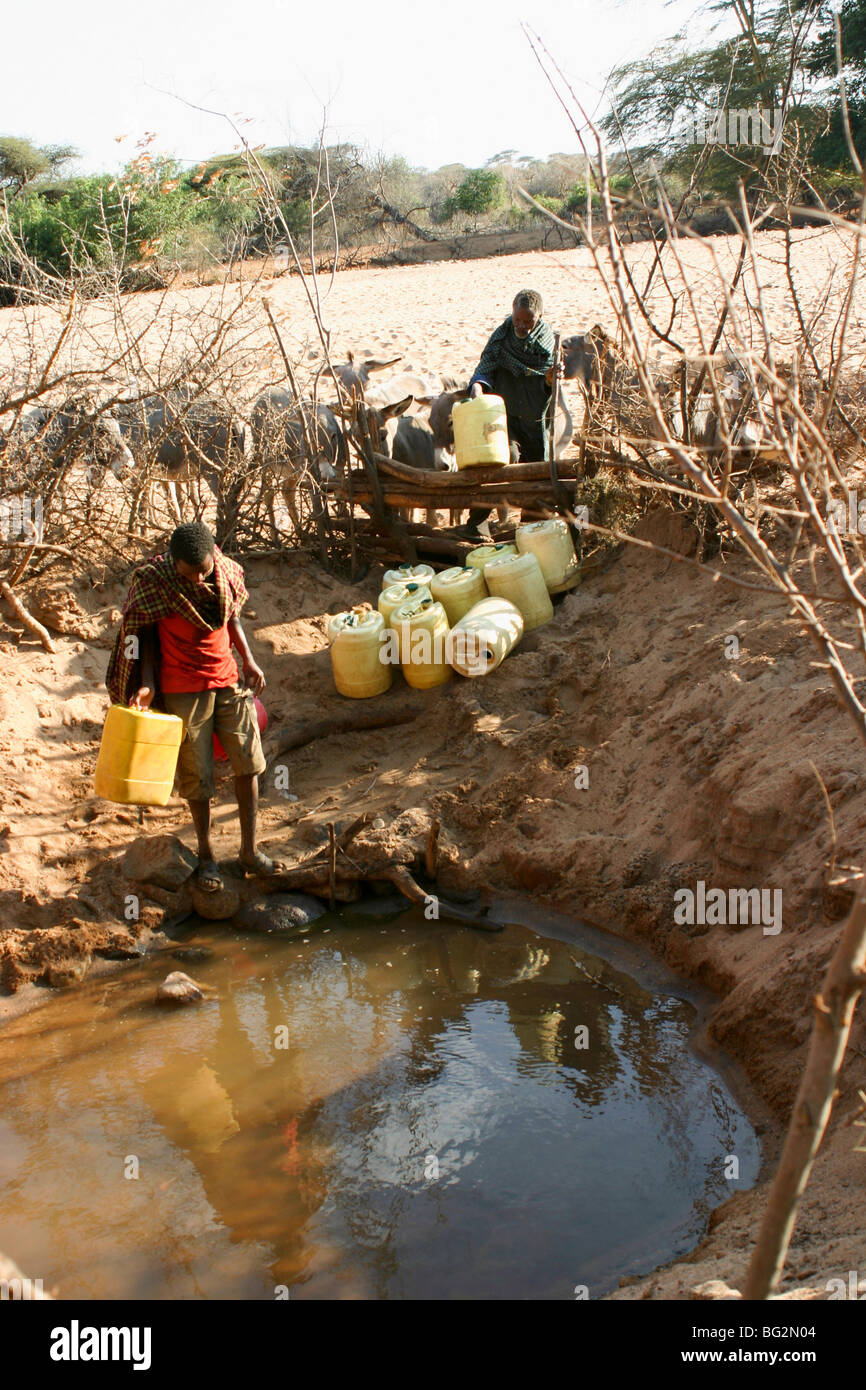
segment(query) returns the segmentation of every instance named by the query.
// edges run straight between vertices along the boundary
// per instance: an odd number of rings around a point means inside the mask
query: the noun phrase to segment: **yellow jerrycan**
[[[498,666],[520,641],[524,631],[524,621],[520,610],[510,601],[500,597],[488,597],[481,601],[456,623],[451,632],[451,665],[459,674],[470,677],[487,674]]]
[[[391,616],[394,609],[402,603],[414,598],[431,598],[431,589],[426,585],[418,583],[400,583],[391,584],[380,592],[377,604],[378,610],[384,618],[386,627],[390,626]]]
[[[479,569],[483,572],[484,566],[494,557],[502,555],[514,555],[518,554],[516,545],[510,542],[501,542],[497,543],[481,545],[473,548],[466,557],[466,566]]]
[[[331,616],[327,628],[335,686],[339,693],[350,698],[367,698],[384,693],[392,685],[393,673],[391,665],[381,660],[382,648],[381,638],[385,630],[385,620],[380,612],[361,606]]]
[[[380,588],[384,589],[395,583],[416,583],[429,586],[435,574],[433,567],[427,564],[420,563],[416,565],[405,564],[393,569],[385,571]]]
[[[398,606],[392,614],[391,624],[398,636],[400,662],[406,682],[415,689],[426,689],[444,683],[451,678],[451,670],[447,660],[449,625],[443,604],[430,598],[422,599],[415,598]]]
[[[475,567],[464,568],[452,566],[436,575],[430,586],[431,596],[443,605],[450,626],[453,627],[464,615],[488,594],[482,571]]]
[[[452,411],[455,456],[458,470],[476,466],[492,466],[509,464],[510,453],[505,402],[500,396],[485,394],[454,405]]]
[[[484,577],[491,595],[507,599],[519,609],[523,617],[525,633],[550,621],[553,617],[553,607],[538,560],[534,554],[526,553],[521,555],[500,556],[489,561],[484,568]]]
[[[548,591],[552,593],[563,592],[578,584],[580,578],[577,559],[569,529],[565,521],[559,517],[518,526],[515,536],[518,553],[534,553],[539,562]]]
[[[155,711],[141,711],[121,705],[112,705],[106,717],[95,771],[94,788],[96,795],[117,803],[165,806],[171,797],[179,750],[184,734],[183,722],[179,717]]]

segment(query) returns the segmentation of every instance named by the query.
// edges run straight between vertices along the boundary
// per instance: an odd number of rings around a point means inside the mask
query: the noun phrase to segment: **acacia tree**
[[[832,6],[825,0],[799,0],[795,8],[811,7],[817,13],[818,29],[816,39],[806,57],[806,68],[815,78],[829,80],[830,121],[828,130],[815,144],[815,157],[837,167],[850,164],[849,152],[838,93],[835,29]],[[855,148],[861,158],[866,157],[866,0],[844,0],[839,13],[841,36],[841,54],[845,79],[850,135]]]
[[[66,164],[78,154],[72,146],[56,145],[38,147],[28,140],[20,137],[6,136],[0,138],[0,188],[6,189],[15,198],[26,185],[37,179],[57,176]]]
[[[709,136],[711,147],[702,166],[703,191],[733,199],[740,180],[745,178],[749,194],[768,183],[755,147],[766,142],[755,137],[758,120],[731,138],[731,113],[766,112],[783,117],[787,147],[809,148],[813,174],[818,164],[835,170],[850,163],[843,131],[831,0],[748,0],[719,0],[705,8],[717,18],[709,41],[697,48],[677,34],[650,55],[614,70],[612,109],[600,124],[605,134],[621,143],[641,143],[670,180],[679,174],[687,178],[699,146],[721,109],[729,113],[727,122]],[[842,43],[851,124],[856,143],[864,144],[866,125],[866,0],[844,0],[841,13]]]

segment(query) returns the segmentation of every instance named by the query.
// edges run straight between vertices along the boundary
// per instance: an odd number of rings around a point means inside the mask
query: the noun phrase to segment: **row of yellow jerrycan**
[[[382,693],[391,686],[394,664],[400,664],[409,685],[426,689],[450,679],[452,669],[471,677],[495,669],[526,632],[548,621],[554,615],[549,595],[577,583],[577,562],[565,522],[554,520],[518,527],[515,544],[479,546],[469,554],[466,568],[454,567],[437,574],[428,565],[406,566],[385,573],[377,611],[359,608],[331,617],[328,630],[335,681],[339,693],[358,699]],[[93,785],[97,795],[122,804],[166,805],[170,797],[184,724],[178,717],[154,711],[143,712],[116,704],[107,713]],[[382,661],[385,631],[393,636],[391,660]]]
[[[392,684],[394,665],[399,664],[410,687],[429,688],[449,680],[453,669],[466,676],[485,674],[496,668],[526,632],[545,624],[554,616],[550,594],[574,587],[580,576],[568,526],[561,519],[518,526],[514,543],[478,546],[468,555],[466,568],[454,567],[436,574],[430,565],[405,565],[385,573],[377,611],[363,605],[331,617],[327,626],[336,690],[353,699],[383,694]]]

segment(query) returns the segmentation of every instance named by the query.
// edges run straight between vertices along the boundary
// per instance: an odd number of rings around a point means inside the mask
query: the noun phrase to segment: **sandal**
[[[270,877],[284,870],[286,866],[283,862],[272,860],[260,850],[255,853],[254,861],[250,864],[238,858],[238,866],[242,877],[256,877],[265,878]]]
[[[212,860],[200,860],[195,872],[195,877],[198,885],[205,893],[218,892],[224,890],[225,884],[217,864]]]

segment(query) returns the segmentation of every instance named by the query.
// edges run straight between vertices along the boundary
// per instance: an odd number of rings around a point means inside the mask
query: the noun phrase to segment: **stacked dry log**
[[[371,460],[378,474],[379,489],[372,485],[369,464],[363,469],[351,469],[346,486],[356,504],[373,508],[380,502],[389,508],[444,508],[456,510],[484,506],[491,508],[504,503],[517,507],[555,508],[549,463],[531,463],[494,467],[479,467],[458,472],[420,470],[374,453]],[[572,503],[579,480],[577,461],[564,459],[558,466],[558,482],[565,491],[568,501]]]

